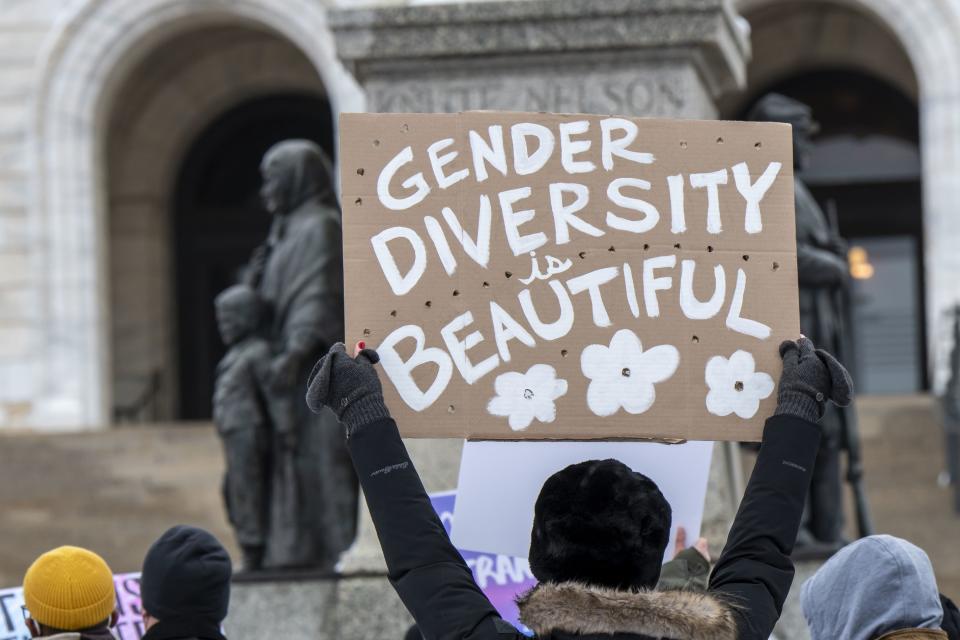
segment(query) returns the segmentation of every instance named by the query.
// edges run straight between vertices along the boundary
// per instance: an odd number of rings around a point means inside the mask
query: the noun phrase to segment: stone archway
[[[826,68],[844,68],[868,74],[884,81],[915,101],[918,95],[917,79],[911,61],[896,35],[876,18],[852,6],[822,2],[757,3],[743,14],[751,25],[751,42],[754,55],[748,64],[748,90],[743,94],[728,97],[723,107],[730,113],[732,106],[752,99],[757,88],[775,85],[786,77]]]
[[[109,423],[112,404],[109,269],[107,245],[109,195],[106,168],[107,151],[104,135],[124,79],[157,46],[186,31],[234,24],[269,31],[293,44],[309,62],[327,90],[334,110],[363,110],[363,95],[336,59],[322,4],[309,0],[141,0],[86,0],[76,3],[73,11],[54,32],[41,55],[40,79],[34,105],[32,210],[35,233],[46,240],[33,258],[42,282],[44,351],[40,357],[36,407],[28,422],[51,427],[96,427]]]
[[[188,30],[155,47],[131,72],[117,92],[106,130],[107,234],[108,253],[112,412],[115,420],[165,421],[181,416],[177,394],[177,307],[211,305],[212,296],[202,301],[183,298],[189,293],[175,290],[173,274],[180,269],[174,262],[174,245],[182,243],[171,231],[174,220],[174,185],[189,147],[211,122],[237,106],[268,96],[301,94],[326,102],[325,89],[313,66],[296,47],[271,32],[244,25],[227,25]],[[208,389],[212,368],[205,366],[203,373],[191,371],[194,387]],[[220,235],[226,242],[239,230],[238,224],[224,226]],[[183,326],[182,331],[201,333],[206,327]],[[197,343],[199,349],[210,348],[209,340]],[[266,234],[266,215],[263,227],[255,243]]]
[[[842,10],[880,27],[873,34],[883,33],[905,54],[915,74],[916,94],[920,112],[920,137],[922,160],[923,202],[926,286],[927,348],[934,390],[940,390],[946,381],[946,358],[937,358],[937,351],[946,348],[937,341],[943,311],[960,299],[960,255],[955,248],[960,240],[960,221],[956,204],[960,195],[960,108],[960,94],[955,90],[960,84],[960,44],[953,35],[960,29],[960,0],[938,2],[930,0],[906,3],[896,0],[833,0],[829,2],[802,2],[808,8],[823,7]],[[764,9],[785,10],[798,3],[794,0],[736,0],[736,7],[746,16]],[[889,68],[879,70],[879,75],[909,94],[909,83],[903,84],[903,55],[897,55],[898,61]],[[876,47],[866,47],[860,55],[847,51],[847,62],[865,65]],[[755,58],[760,59],[764,53],[754,50]],[[830,55],[841,55],[834,50]]]

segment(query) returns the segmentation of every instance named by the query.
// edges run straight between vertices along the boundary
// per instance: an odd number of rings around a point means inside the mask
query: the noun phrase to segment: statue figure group
[[[263,204],[273,219],[267,240],[257,248],[240,282],[221,293],[214,302],[222,339],[229,349],[217,368],[214,401],[214,419],[223,441],[227,464],[223,490],[228,513],[244,555],[244,568],[249,571],[303,567],[332,570],[342,552],[352,543],[356,528],[358,485],[336,417],[330,412],[317,416],[309,411],[304,401],[310,367],[331,345],[343,338],[343,295],[341,225],[329,160],[318,146],[307,140],[286,140],[268,150],[261,164]]]
[[[851,365],[850,337],[845,323],[850,282],[846,242],[839,234],[835,221],[829,220],[803,181],[794,178],[800,325],[801,331],[817,345]],[[860,479],[861,472],[856,418],[852,408],[842,409],[830,403],[821,421],[822,436],[797,548],[818,548],[827,556],[845,543],[840,450],[847,449],[848,479],[853,489],[860,535],[870,535],[872,527]],[[769,94],[759,101],[750,114],[750,120],[781,122],[792,124],[795,174],[805,169],[817,126],[809,106],[780,94]]]

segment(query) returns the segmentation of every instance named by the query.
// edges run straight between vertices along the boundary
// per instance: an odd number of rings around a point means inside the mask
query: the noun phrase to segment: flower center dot
[[[630,369],[626,367],[622,369],[621,374],[624,377],[630,377],[631,373]]]
[[[528,388],[524,389],[523,396],[526,399],[531,399],[535,396],[534,395],[533,391]]]
[[[744,387],[744,383],[741,381],[737,381],[734,386],[735,390],[739,392],[739,391],[743,391]]]

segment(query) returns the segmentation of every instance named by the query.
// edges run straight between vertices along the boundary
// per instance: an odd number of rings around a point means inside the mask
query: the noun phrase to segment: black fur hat
[[[593,460],[572,465],[554,474],[544,483],[536,503],[529,559],[532,572],[540,582],[558,582],[575,581],[618,589],[654,588],[658,580],[671,526],[671,507],[653,481],[616,460],[610,459],[601,461]]]

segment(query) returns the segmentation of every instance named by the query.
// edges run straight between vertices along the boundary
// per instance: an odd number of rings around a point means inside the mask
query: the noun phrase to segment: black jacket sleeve
[[[790,557],[795,543],[820,439],[820,430],[817,425],[792,416],[781,415],[771,417],[766,423],[760,452],[725,547],[711,576],[710,591],[731,605],[738,623],[738,640],[767,640],[780,616],[794,576],[794,567]]]
[[[348,440],[348,447],[385,557],[390,581],[415,620],[425,640],[515,640],[524,637],[502,619],[473,580],[472,574],[461,556],[451,543],[433,507],[401,439],[395,421],[385,419],[364,426],[354,432]]]

